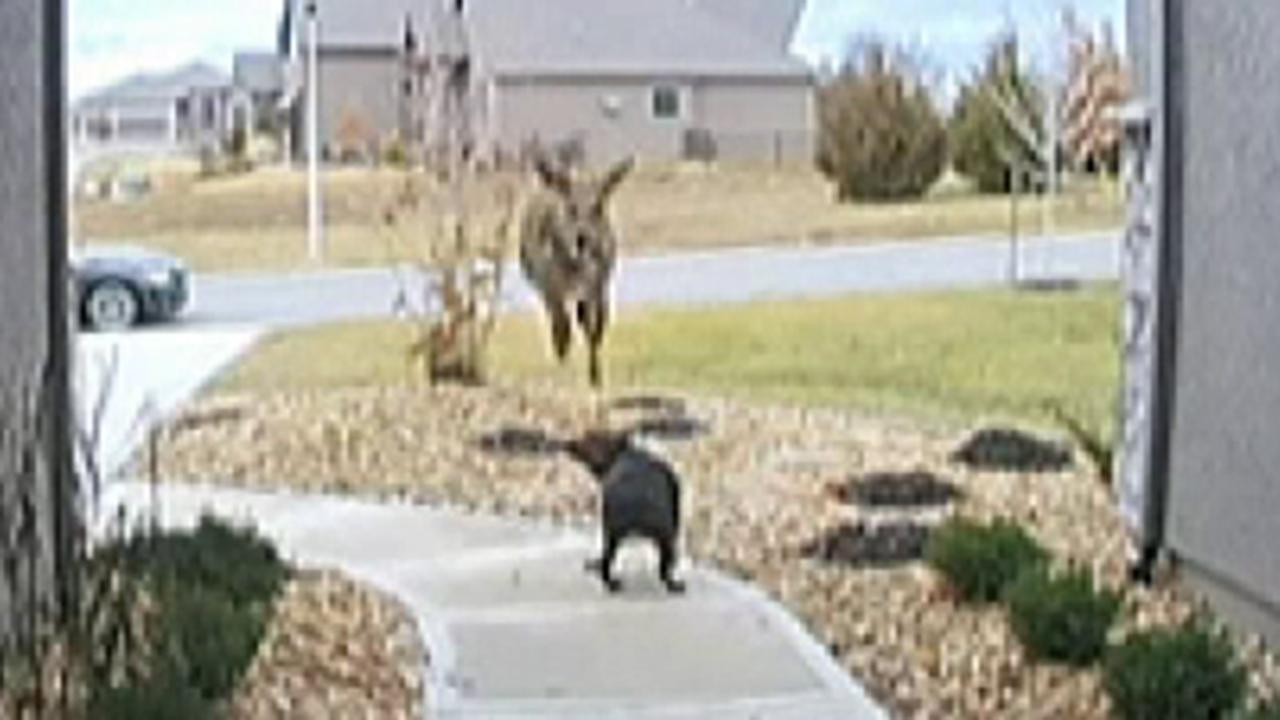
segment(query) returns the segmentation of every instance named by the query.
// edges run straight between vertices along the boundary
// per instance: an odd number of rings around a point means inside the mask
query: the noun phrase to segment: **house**
[[[1130,45],[1141,102],[1128,112],[1131,220],[1125,243],[1127,318],[1122,460],[1117,477],[1122,508],[1142,552],[1137,575],[1147,576],[1158,559],[1169,558],[1178,578],[1204,593],[1227,618],[1280,644],[1280,443],[1275,442],[1280,419],[1280,288],[1279,203],[1274,201],[1280,168],[1280,129],[1267,120],[1280,114],[1280,51],[1273,32],[1280,23],[1280,5],[1272,0],[1240,0],[1227,4],[1155,0],[1129,0]]]
[[[285,120],[287,85],[283,60],[278,53],[268,52],[241,52],[236,54],[233,61],[232,81],[235,88],[243,93],[250,107],[250,125],[254,130],[271,131]]]
[[[248,102],[225,73],[207,64],[196,62],[166,72],[137,74],[85,96],[74,103],[70,114],[71,136],[78,151],[121,149],[131,151],[170,152],[195,151],[207,146],[219,147],[235,127],[244,127],[248,119]]]
[[[408,40],[431,56],[449,52],[460,34],[468,39],[475,138],[482,153],[511,153],[531,142],[577,141],[589,160],[602,162],[627,153],[654,159],[677,159],[691,156],[772,161],[808,161],[812,156],[815,132],[814,81],[810,67],[788,53],[804,0],[472,0],[385,0],[374,4],[352,0],[317,0],[319,132],[322,145],[332,149],[344,138],[364,133],[373,144],[396,134],[418,136],[407,107],[419,89],[405,71],[403,49]],[[303,0],[286,0],[280,31],[282,52],[295,67],[305,62],[307,37]],[[295,147],[303,147],[304,107],[297,101],[294,117]],[[451,22],[454,3],[463,7],[461,31]]]

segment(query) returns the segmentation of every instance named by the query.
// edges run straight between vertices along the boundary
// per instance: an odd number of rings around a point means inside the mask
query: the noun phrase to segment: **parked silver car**
[[[76,306],[83,328],[97,331],[120,331],[145,323],[170,321],[176,319],[188,307],[191,297],[191,279],[189,270],[181,260],[165,254],[134,246],[93,246],[72,252],[71,262]]]

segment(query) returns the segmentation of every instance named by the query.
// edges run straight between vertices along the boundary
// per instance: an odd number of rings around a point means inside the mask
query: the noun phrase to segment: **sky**
[[[140,71],[165,69],[199,58],[229,69],[232,55],[238,49],[270,49],[274,44],[275,25],[281,2],[277,0],[70,0],[69,80],[72,97]],[[991,37],[1012,21],[1032,49],[1044,43],[1064,0],[811,0],[797,34],[795,52],[815,62],[840,56],[853,37],[874,34],[924,50],[931,63],[953,77],[966,73],[980,58]],[[1124,0],[1072,0],[1081,18],[1093,22],[1111,20],[1122,39]]]

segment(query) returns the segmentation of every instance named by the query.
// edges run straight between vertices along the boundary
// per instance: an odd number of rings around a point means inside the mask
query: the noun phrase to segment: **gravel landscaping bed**
[[[256,657],[233,700],[230,716],[237,720],[310,719],[345,718],[375,720],[404,720],[423,717],[425,657],[415,624],[407,611],[394,601],[334,572],[301,572],[284,590],[271,624]]]
[[[1097,673],[1028,663],[999,610],[959,607],[918,556],[921,539],[943,519],[956,512],[979,519],[1006,517],[1023,523],[1056,555],[1092,568],[1109,587],[1125,585],[1126,539],[1109,495],[1083,463],[1064,469],[1025,473],[970,469],[955,454],[972,434],[832,410],[774,407],[665,395],[619,398],[612,405],[551,387],[496,387],[473,390],[408,387],[214,398],[202,402],[172,428],[161,449],[161,473],[168,479],[399,497],[502,514],[535,516],[588,525],[595,513],[595,486],[585,471],[554,452],[554,443],[603,420],[615,427],[643,426],[685,477],[686,543],[692,556],[756,583],[792,609],[873,694],[899,717],[1105,717],[1106,705]],[[1166,587],[1130,590],[1124,629],[1177,621],[1195,610],[1191,600]],[[1257,688],[1280,689],[1280,667],[1254,642],[1241,642]],[[886,488],[896,478],[905,479],[906,489]]]

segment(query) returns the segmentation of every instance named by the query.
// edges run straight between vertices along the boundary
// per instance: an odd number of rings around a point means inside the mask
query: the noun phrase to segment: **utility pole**
[[[1054,232],[1055,209],[1055,202],[1057,196],[1059,179],[1059,156],[1058,152],[1060,135],[1059,100],[1059,92],[1060,86],[1055,78],[1050,80],[1049,87],[1048,110],[1046,140],[1047,167],[1048,175],[1046,190],[1047,202],[1045,208],[1045,234],[1050,235]]]
[[[313,262],[322,262],[324,253],[321,191],[319,179],[318,60],[318,24],[316,0],[307,0],[306,8],[308,37],[307,60],[307,127],[308,159],[308,243],[309,259]]]

